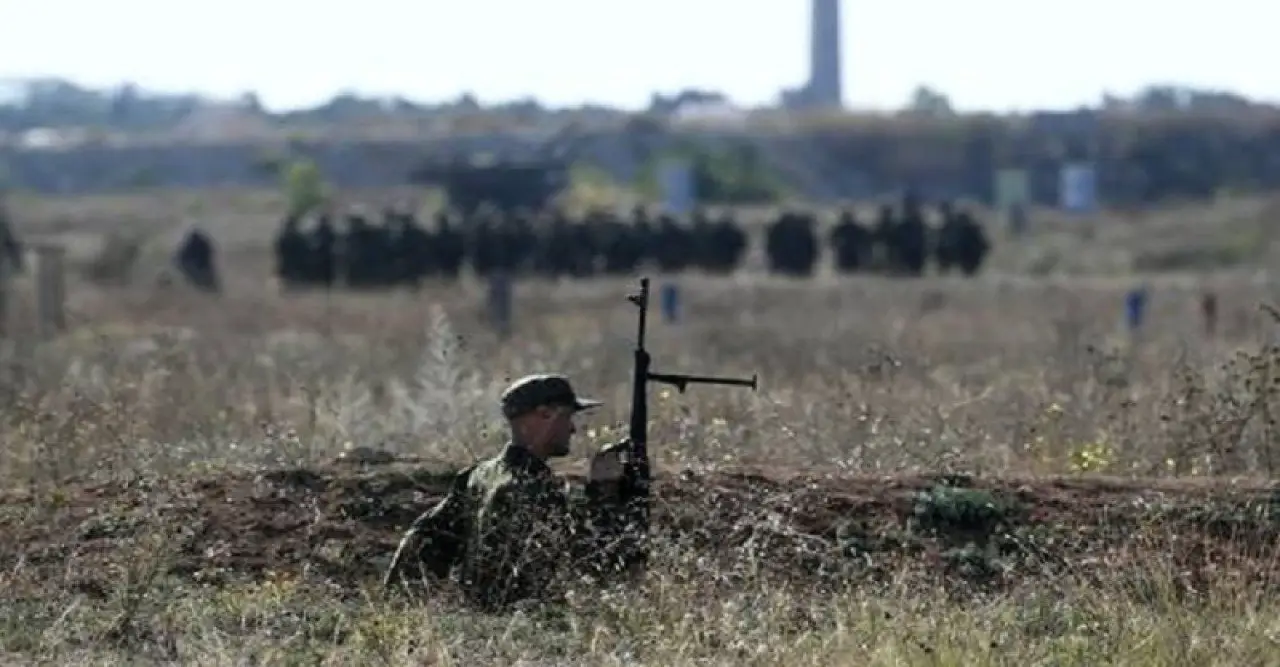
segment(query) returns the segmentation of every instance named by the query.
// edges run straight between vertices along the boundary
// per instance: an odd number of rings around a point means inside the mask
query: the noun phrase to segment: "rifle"
[[[628,517],[640,537],[647,535],[649,527],[649,507],[651,476],[651,468],[647,450],[648,401],[647,389],[650,381],[674,386],[682,395],[689,384],[711,384],[745,386],[757,391],[758,379],[754,373],[750,380],[735,378],[659,373],[650,370],[651,358],[645,347],[646,324],[649,299],[649,278],[640,278],[640,291],[626,298],[638,307],[638,330],[634,358],[629,436],[629,456],[624,465],[624,491],[628,506]],[[642,560],[646,557],[643,550],[637,556]]]

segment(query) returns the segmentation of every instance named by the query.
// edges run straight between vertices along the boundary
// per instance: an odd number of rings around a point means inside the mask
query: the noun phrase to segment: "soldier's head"
[[[501,408],[511,427],[512,440],[540,458],[560,457],[569,454],[571,438],[576,431],[573,418],[576,413],[601,405],[600,401],[582,398],[577,395],[566,377],[556,374],[539,374],[524,377],[511,384],[501,395]]]

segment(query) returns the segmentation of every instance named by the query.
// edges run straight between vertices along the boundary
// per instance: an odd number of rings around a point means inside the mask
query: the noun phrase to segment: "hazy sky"
[[[747,105],[773,102],[779,90],[806,79],[808,2],[801,0],[302,0],[0,0],[0,78],[51,74],[102,87],[130,80],[150,88],[231,96],[254,89],[272,109],[314,104],[344,89],[440,102],[470,91],[486,102],[533,96],[553,106],[591,101],[632,108],[644,107],[653,91],[672,92],[689,86],[716,89]],[[1278,11],[1257,0],[1158,2],[1151,0],[1077,0],[1051,3],[1010,0],[897,0],[878,2],[843,1],[845,103],[856,108],[900,107],[917,84],[935,85],[963,109],[1051,108],[1096,102],[1103,91],[1127,94],[1156,81],[1234,90],[1252,96],[1280,101],[1280,75],[1265,62],[1279,56],[1273,37]]]

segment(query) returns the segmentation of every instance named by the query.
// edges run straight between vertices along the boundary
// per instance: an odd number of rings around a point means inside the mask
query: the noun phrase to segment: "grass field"
[[[503,438],[495,397],[509,379],[531,371],[561,370],[608,405],[586,416],[564,473],[577,476],[587,455],[625,424],[634,311],[622,298],[635,284],[613,280],[517,286],[514,339],[500,342],[484,325],[480,285],[430,286],[422,294],[276,296],[256,271],[247,244],[228,293],[217,299],[143,285],[108,288],[72,281],[67,335],[38,345],[20,336],[4,348],[0,442],[0,652],[10,664],[881,665],[1266,665],[1280,655],[1280,603],[1276,603],[1280,444],[1275,429],[1280,353],[1270,346],[1279,325],[1260,305],[1277,302],[1275,282],[1241,275],[1153,277],[1148,326],[1134,337],[1121,328],[1126,279],[990,276],[972,280],[819,279],[804,284],[749,275],[723,279],[684,277],[685,320],[654,326],[650,343],[657,369],[760,376],[760,391],[698,386],[680,396],[654,388],[651,443],[658,469],[653,567],[637,588],[576,589],[565,606],[483,617],[452,604],[448,591],[421,600],[382,594],[375,585],[407,523],[443,493],[443,473],[498,449]],[[1208,336],[1199,317],[1198,297],[1207,285],[1220,295],[1221,326]],[[387,450],[403,460],[364,465],[342,455],[358,446]],[[18,281],[19,314],[29,309]]]

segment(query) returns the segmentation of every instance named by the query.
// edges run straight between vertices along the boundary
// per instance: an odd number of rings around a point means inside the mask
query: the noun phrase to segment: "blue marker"
[[[1141,328],[1144,319],[1146,303],[1148,294],[1146,287],[1131,289],[1126,296],[1125,305],[1126,322],[1130,331],[1136,331]]]
[[[669,323],[676,323],[679,319],[679,290],[677,285],[671,283],[667,283],[661,286],[660,297],[661,310],[664,320]]]

